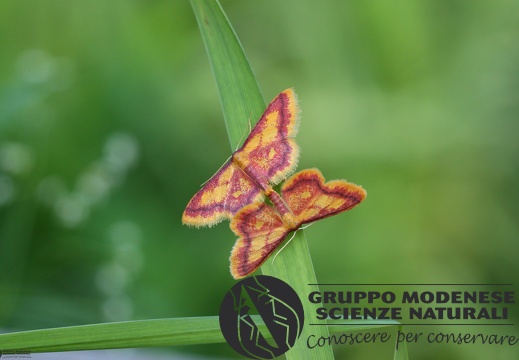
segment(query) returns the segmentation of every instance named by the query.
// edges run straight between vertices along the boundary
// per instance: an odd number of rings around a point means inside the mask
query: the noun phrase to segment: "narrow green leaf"
[[[218,316],[204,317],[162,319],[96,324],[18,332],[12,333],[0,334],[0,350],[4,351],[13,350],[26,350],[34,353],[41,352],[52,352],[147,347],[156,346],[174,346],[219,343],[225,342],[219,326]],[[343,325],[331,327],[336,332],[363,330],[384,326],[377,324],[376,320],[365,322],[369,325],[361,326]],[[270,334],[266,329],[263,320],[257,315],[253,315],[253,320],[268,340]]]
[[[305,325],[300,339],[290,351],[286,353],[287,359],[333,359],[332,347],[323,347],[316,350],[308,351],[307,340],[311,335],[315,335],[315,338],[328,337],[329,333],[328,327],[324,326],[312,326],[308,325],[316,315],[317,308],[322,307],[322,304],[314,304],[307,300],[308,294],[313,291],[318,291],[318,286],[308,286],[317,282],[304,232],[300,230],[296,234],[289,245],[275,258],[275,261],[268,259],[262,267],[262,272],[267,275],[275,276],[290,284],[298,294],[303,303],[305,316]]]
[[[398,343],[398,337],[396,342],[395,345],[394,360],[408,360],[408,352],[407,345],[406,341],[405,341]],[[398,330],[399,332],[404,333],[404,327],[399,325]]]
[[[216,0],[190,0],[196,16],[209,57],[219,91],[231,145],[234,149],[248,128],[249,121],[256,122],[264,110],[265,106],[259,87],[241,46],[223,10]],[[290,284],[303,300],[306,321],[312,318],[319,304],[312,304],[305,300],[310,288],[308,284],[317,282],[307,244],[303,232],[299,231],[295,239],[277,258],[275,264],[270,260],[262,266],[263,273],[280,278]],[[318,337],[328,337],[328,328],[324,326],[314,327],[304,325],[300,340],[286,355],[287,359],[333,359],[333,353],[331,347],[325,347],[309,352],[306,346],[306,338],[313,334]]]
[[[236,150],[240,143],[244,141],[249,128],[249,122],[253,126],[259,119],[265,108],[265,103],[255,77],[240,43],[219,3],[214,0],[192,0],[191,2],[204,42],[218,89],[226,126],[232,150]]]
[[[27,350],[33,352],[49,352],[127,348],[157,346],[187,345],[224,342],[219,326],[218,317],[179,318],[121,322],[88,325],[28,331],[0,335],[0,350]]]

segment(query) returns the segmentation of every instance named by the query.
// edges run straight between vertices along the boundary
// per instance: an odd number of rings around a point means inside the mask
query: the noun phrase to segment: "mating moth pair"
[[[290,232],[297,230],[300,226],[349,210],[361,202],[366,196],[366,191],[361,187],[343,180],[334,180],[326,183],[319,169],[305,169],[289,177],[282,185],[279,193],[271,188],[287,178],[296,168],[300,151],[295,139],[299,124],[297,97],[293,89],[287,89],[281,93],[270,103],[244,143],[218,171],[192,198],[183,213],[182,223],[198,227],[214,225],[225,219],[231,219],[230,227],[238,237],[231,253],[230,262],[231,275],[235,278],[241,278],[254,272],[279,246]],[[270,200],[272,206],[264,202],[266,196]]]

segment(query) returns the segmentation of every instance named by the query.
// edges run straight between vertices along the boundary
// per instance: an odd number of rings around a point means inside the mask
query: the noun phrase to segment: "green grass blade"
[[[217,316],[209,317],[161,319],[98,324],[9,333],[0,335],[0,350],[27,350],[33,352],[48,352],[129,348],[141,347],[186,345],[225,342],[221,333]]]
[[[265,104],[256,80],[241,46],[226,16],[218,2],[213,0],[190,0],[199,25],[214,73],[223,109],[231,145],[234,150],[248,128],[248,122],[256,122],[264,110]],[[309,283],[317,283],[306,241],[301,230],[292,243],[277,258],[275,264],[270,260],[262,266],[263,273],[277,277],[289,283],[303,300],[306,321],[308,322],[318,305],[305,301],[306,295],[310,290]],[[305,326],[301,338],[296,344],[286,355],[287,359],[333,359],[333,354],[331,348],[327,347],[309,352],[306,346],[306,338],[312,334],[318,336],[328,336],[328,328],[324,326],[315,327]]]
[[[191,2],[204,42],[218,89],[226,126],[232,150],[234,151],[245,138],[249,128],[249,121],[253,126],[265,109],[265,104],[258,84],[240,43],[219,3],[214,0],[192,0]]]
[[[181,318],[134,321],[86,325],[0,334],[0,350],[4,351],[13,350],[26,350],[34,353],[41,352],[50,352],[130,348],[160,346],[173,346],[218,343],[225,342],[220,330],[218,316],[205,317]],[[374,319],[369,325],[363,326],[340,325],[332,328],[336,333],[381,327]],[[254,321],[268,340],[270,334],[259,316],[253,314]]]
[[[298,294],[303,303],[305,315],[305,325],[300,339],[295,345],[293,349],[286,354],[288,359],[294,352],[294,359],[333,359],[332,347],[323,347],[316,351],[316,348],[309,352],[307,346],[306,341],[310,335],[315,335],[316,338],[329,336],[329,331],[327,326],[309,326],[308,324],[314,322],[317,308],[323,306],[320,304],[313,304],[307,300],[308,294],[313,291],[318,291],[318,286],[308,286],[317,282],[306,239],[303,231],[298,231],[288,246],[272,262],[272,258],[267,260],[262,267],[263,274],[277,277],[290,284]],[[300,355],[295,355],[296,351]]]
[[[394,360],[408,360],[408,355],[407,342],[403,341],[399,343],[395,343],[395,345]],[[403,326],[399,326],[398,330],[402,333],[404,333],[404,328]]]

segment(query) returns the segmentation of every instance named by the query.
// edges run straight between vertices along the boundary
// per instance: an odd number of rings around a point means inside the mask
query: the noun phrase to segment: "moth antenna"
[[[232,157],[232,155],[230,155],[225,161],[216,171],[210,178],[200,185],[200,187],[202,187],[213,178],[213,176],[221,170],[223,166],[225,166],[227,163]]]
[[[275,255],[272,260],[272,262],[273,264],[276,258],[281,252],[290,242],[295,236],[297,232],[297,230],[296,230],[291,237],[281,248]]]
[[[316,222],[312,222],[310,223],[305,225],[296,230],[291,237],[280,249],[274,256],[272,260],[272,262],[273,264],[276,258],[279,254],[288,244],[295,236],[297,232],[297,231],[306,229],[307,228],[314,224]]]
[[[314,224],[316,222],[312,222],[303,226],[299,229],[297,230],[302,230],[306,229]]]

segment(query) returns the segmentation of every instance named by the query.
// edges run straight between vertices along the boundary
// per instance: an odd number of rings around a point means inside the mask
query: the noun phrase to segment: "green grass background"
[[[138,319],[217,315],[221,299],[234,282],[228,271],[228,257],[235,238],[226,223],[210,229],[194,230],[181,225],[180,216],[189,199],[231,154],[211,69],[188,1],[100,1],[8,1],[0,3],[0,218],[0,328],[10,331]],[[287,87],[296,87],[303,112],[298,141],[302,149],[299,168],[318,167],[327,179],[344,178],[366,187],[368,199],[353,211],[315,224],[305,231],[319,282],[384,283],[514,283],[519,275],[518,183],[519,39],[518,1],[499,0],[399,1],[329,1],[325,2],[269,1],[222,1],[268,101]],[[409,346],[410,359],[510,359],[518,357],[517,347],[431,345]],[[337,347],[337,358],[391,358],[393,345]],[[181,351],[234,356],[233,350],[225,345],[177,348]],[[489,328],[446,328],[442,331],[489,332]],[[491,331],[518,335],[517,327]],[[518,322],[517,305],[512,321]]]

